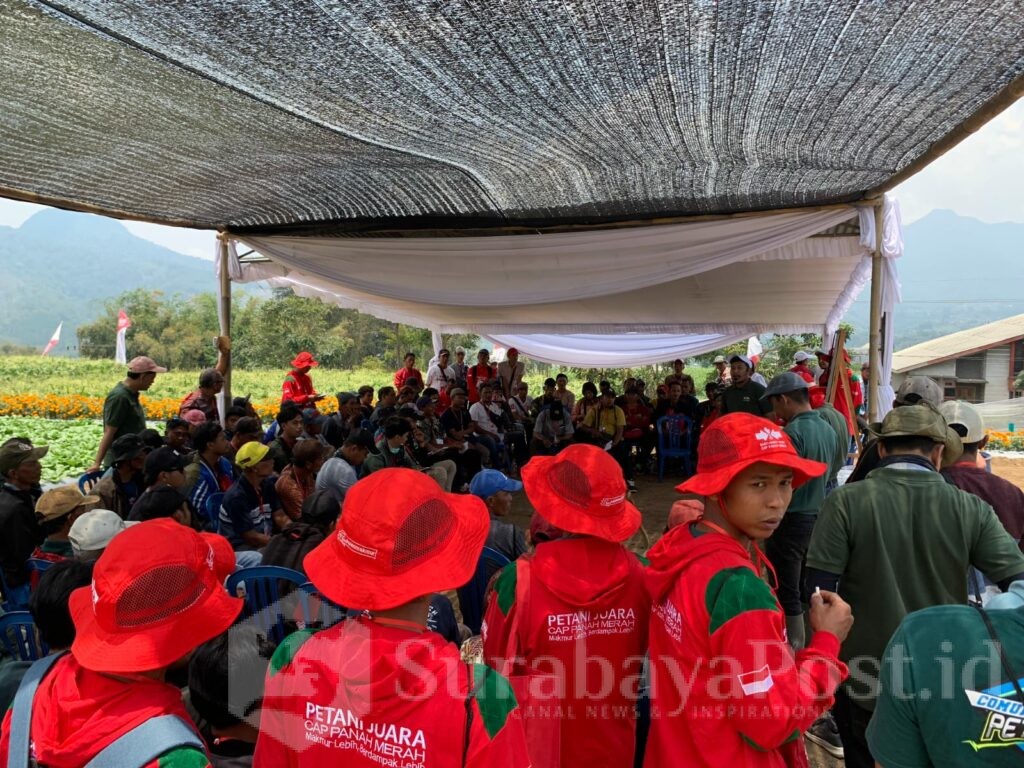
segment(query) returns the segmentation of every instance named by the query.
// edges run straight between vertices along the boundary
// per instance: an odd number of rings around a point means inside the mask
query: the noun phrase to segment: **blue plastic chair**
[[[464,586],[457,590],[463,623],[476,635],[480,633],[485,607],[485,601],[487,588],[494,574],[510,564],[510,560],[503,554],[488,547],[484,547],[478,562],[473,578]]]
[[[88,472],[81,475],[78,480],[78,488],[82,494],[87,495],[96,484],[102,477],[105,471],[101,470],[97,470],[92,472]]]
[[[245,620],[253,620],[269,639],[279,644],[289,632],[288,622],[296,623],[299,618],[297,611],[301,606],[301,602],[294,594],[308,580],[304,574],[287,568],[275,566],[257,566],[236,571],[226,580],[226,589],[232,596],[243,597],[245,602],[241,617]]]
[[[683,469],[685,477],[691,474],[692,458],[693,424],[691,419],[682,414],[660,417],[656,423],[656,428],[658,443],[658,478],[659,482],[663,480],[666,459],[679,458],[683,460]]]
[[[35,661],[49,654],[49,649],[40,637],[32,616],[28,611],[17,611],[0,615],[0,643],[7,654],[21,661]]]
[[[323,596],[313,583],[308,581],[300,586],[299,594],[305,628],[315,627],[324,628],[332,626],[345,618],[347,610]]]
[[[3,574],[3,569],[0,567],[0,589],[2,589],[2,602],[0,602],[0,608],[5,613],[26,610],[29,593],[28,585],[14,589],[9,587]]]
[[[205,517],[208,525],[208,529],[214,532],[219,532],[220,510],[225,493],[221,492],[217,492],[208,495],[204,501],[202,513]],[[207,528],[205,524],[203,528]]]

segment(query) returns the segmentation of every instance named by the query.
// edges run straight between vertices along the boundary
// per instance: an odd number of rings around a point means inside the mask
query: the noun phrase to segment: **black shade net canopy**
[[[1024,7],[1019,1],[979,0],[956,2],[613,0],[164,0],[160,3],[123,0],[0,0],[0,192],[2,196],[123,217],[243,234],[454,233],[614,223],[854,202],[886,190],[1020,96],[1024,71]]]

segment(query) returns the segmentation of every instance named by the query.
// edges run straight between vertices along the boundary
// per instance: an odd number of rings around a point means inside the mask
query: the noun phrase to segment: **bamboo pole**
[[[882,349],[881,318],[881,308],[883,273],[882,238],[883,213],[881,205],[874,209],[875,231],[875,242],[872,254],[869,337],[869,358],[870,376],[868,384],[868,422],[873,423],[878,421]]]
[[[231,339],[231,281],[229,269],[229,255],[228,236],[224,233],[218,233],[219,253],[219,314],[220,334]],[[231,349],[223,352],[225,365],[224,376],[224,385],[222,390],[224,406],[221,410],[222,422],[226,419],[226,411],[232,400],[231,389],[231,378],[232,372]]]

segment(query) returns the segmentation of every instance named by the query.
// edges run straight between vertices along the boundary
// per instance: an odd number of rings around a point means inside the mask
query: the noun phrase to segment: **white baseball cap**
[[[94,509],[83,514],[73,523],[68,535],[75,556],[80,556],[84,554],[102,552],[117,534],[136,523],[124,521],[113,511],[102,509]]]
[[[978,410],[968,403],[963,401],[947,401],[942,403],[939,410],[949,426],[960,425],[966,430],[966,434],[962,436],[963,443],[967,444],[980,442],[987,435],[983,420]]]
[[[813,358],[806,351],[800,350],[795,353],[793,359],[797,363],[804,362]]]

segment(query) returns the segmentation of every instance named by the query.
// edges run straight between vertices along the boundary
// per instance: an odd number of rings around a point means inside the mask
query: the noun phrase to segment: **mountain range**
[[[60,321],[65,324],[59,349],[72,353],[77,345],[76,328],[100,315],[104,301],[136,288],[158,290],[169,296],[176,294],[187,296],[217,290],[213,262],[181,254],[134,235],[115,219],[48,208],[35,214],[16,228],[0,227],[0,341],[43,347]]]
[[[60,320],[65,322],[61,348],[74,353],[76,327],[98,316],[105,300],[139,287],[185,296],[217,290],[212,262],[178,253],[131,234],[118,220],[48,208],[34,215],[17,228],[0,226],[0,341],[42,347]],[[936,210],[904,228],[905,254],[898,264],[904,302],[897,306],[895,321],[897,349],[931,338],[1024,312],[1024,223],[989,224],[945,210]],[[861,346],[868,342],[868,293],[867,289],[846,315],[856,330],[850,346]]]

